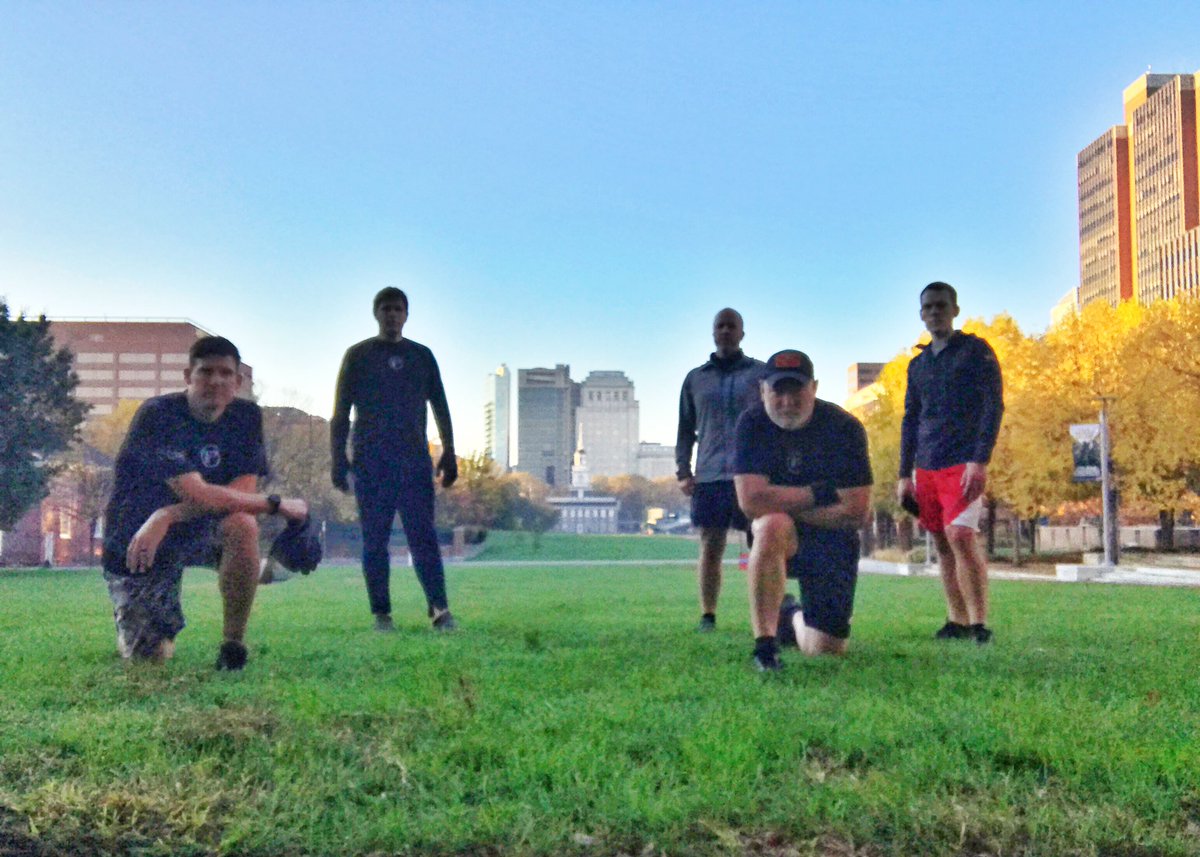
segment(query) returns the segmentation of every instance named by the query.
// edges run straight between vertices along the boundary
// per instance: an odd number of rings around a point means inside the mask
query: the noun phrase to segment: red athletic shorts
[[[982,496],[968,503],[963,496],[962,478],[967,464],[961,464],[937,470],[916,470],[914,475],[916,499],[919,505],[919,521],[922,527],[931,533],[943,532],[947,526],[954,525],[977,529],[983,506]]]

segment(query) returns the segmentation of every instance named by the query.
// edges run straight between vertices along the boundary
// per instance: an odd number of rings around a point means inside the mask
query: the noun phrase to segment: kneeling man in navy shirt
[[[106,512],[103,566],[113,608],[119,654],[126,659],[165,661],[173,655],[175,638],[185,625],[180,596],[184,566],[215,565],[223,608],[223,638],[216,664],[217,669],[241,670],[248,659],[244,639],[259,573],[258,515],[280,515],[291,521],[303,521],[308,514],[305,500],[258,493],[258,478],[267,474],[261,409],[255,404],[237,397],[242,381],[240,354],[232,342],[221,337],[205,336],[192,343],[184,373],[186,391],[147,399],[137,411],[116,460],[114,490]]]
[[[751,522],[754,539],[749,561],[751,619],[755,637],[754,664],[761,671],[780,670],[779,645],[796,645],[805,655],[844,654],[849,636],[859,552],[858,530],[866,523],[872,480],[865,429],[855,417],[834,404],[816,398],[817,385],[810,357],[796,350],[783,350],[769,358],[760,387],[762,403],[745,411],[737,422],[734,473],[739,504]],[[799,579],[801,598],[799,605],[785,593],[787,576]]]

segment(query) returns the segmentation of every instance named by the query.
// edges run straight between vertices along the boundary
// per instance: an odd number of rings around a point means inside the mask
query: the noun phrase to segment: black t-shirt
[[[859,420],[838,406],[822,400],[816,400],[812,417],[803,428],[788,431],[772,423],[761,402],[743,412],[737,423],[734,474],[754,474],[766,476],[771,485],[802,486],[829,479],[839,489],[869,486],[873,482],[868,453],[866,432]],[[818,533],[833,537],[857,538],[853,531],[816,527],[797,522],[797,529],[802,537]]]
[[[105,547],[107,552],[122,556],[135,532],[157,509],[180,502],[166,481],[190,472],[197,472],[210,484],[227,485],[243,475],[264,476],[267,472],[261,409],[256,404],[242,399],[235,399],[216,422],[208,424],[191,416],[185,393],[174,393],[149,399],[137,410],[115,463],[114,490],[107,509],[105,521]],[[177,529],[188,529],[186,523],[172,528],[172,537]]]

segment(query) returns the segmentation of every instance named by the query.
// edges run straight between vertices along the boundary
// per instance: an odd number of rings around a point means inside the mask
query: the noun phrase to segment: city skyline
[[[0,42],[0,292],[13,310],[52,317],[188,318],[235,341],[255,371],[263,401],[328,416],[339,359],[348,346],[375,333],[370,298],[385,285],[401,286],[412,300],[406,335],[438,354],[462,454],[484,449],[482,375],[499,364],[625,371],[637,383],[642,441],[672,443],[681,378],[711,352],[710,319],[727,304],[745,315],[747,353],[760,359],[783,347],[801,347],[813,357],[824,397],[841,402],[847,366],[889,360],[921,335],[915,295],[930,280],[945,280],[959,287],[964,318],[1010,313],[1026,331],[1043,329],[1057,300],[1079,285],[1076,154],[1117,118],[1114,96],[1149,67],[1175,73],[1200,69],[1191,4],[1162,2],[1089,11],[1022,2],[953,7],[938,3],[738,6],[702,2],[685,6],[516,4],[259,6],[240,4],[93,5],[70,3],[9,5]]]

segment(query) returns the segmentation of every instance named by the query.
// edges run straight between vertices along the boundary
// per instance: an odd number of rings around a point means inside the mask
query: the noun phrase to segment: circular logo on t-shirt
[[[802,469],[803,463],[803,456],[800,450],[789,450],[787,457],[786,464],[789,474],[794,475],[799,475]]]
[[[205,468],[209,469],[213,469],[219,466],[221,462],[221,453],[219,447],[214,444],[207,444],[200,449],[199,454],[200,461]]]
[[[400,371],[405,366],[405,357],[398,355],[389,358],[388,363],[389,367],[394,371]]]

